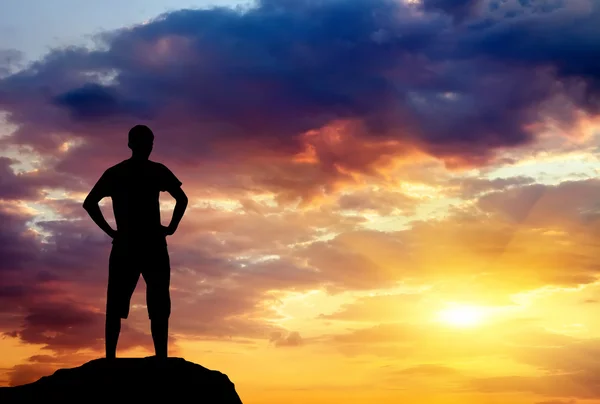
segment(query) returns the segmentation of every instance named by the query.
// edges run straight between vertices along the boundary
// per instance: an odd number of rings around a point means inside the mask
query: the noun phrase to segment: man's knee
[[[148,318],[153,322],[159,323],[162,322],[168,322],[168,321],[170,317],[170,310],[149,310],[148,313]]]
[[[107,313],[105,321],[105,327],[108,333],[109,330],[113,330],[118,333],[121,327],[121,317],[117,315],[110,315]]]
[[[123,319],[127,319],[129,312],[129,301],[124,301],[121,299],[111,298],[113,299],[108,299],[106,307],[106,321],[117,322]]]
[[[149,318],[153,324],[168,324],[170,316],[170,313],[149,313]]]
[[[153,301],[148,304],[148,315],[151,320],[168,320],[170,316],[171,312],[171,306],[170,299],[166,300],[158,301]]]
[[[147,287],[147,295],[146,297],[148,306],[166,307],[171,305],[170,291],[168,287],[158,287],[152,286],[154,287]]]

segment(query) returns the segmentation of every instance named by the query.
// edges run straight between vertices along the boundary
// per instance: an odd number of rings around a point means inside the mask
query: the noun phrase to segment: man
[[[177,177],[164,165],[149,160],[153,145],[154,135],[148,126],[138,125],[129,130],[129,147],[132,151],[132,157],[106,170],[85,199],[83,206],[95,223],[113,239],[109,263],[109,273],[106,312],[105,339],[106,357],[113,360],[116,356],[116,349],[121,327],[121,320],[128,317],[131,298],[141,274],[144,278],[147,287],[146,300],[151,326],[151,332],[157,358],[166,358],[168,342],[168,322],[171,310],[170,291],[170,262],[167,247],[166,237],[175,232],[185,212],[188,200]],[[159,200],[160,191],[169,192],[176,201],[171,222],[167,228],[161,224]],[[99,207],[99,201],[105,197],[112,197],[117,230],[113,230],[106,221]]]

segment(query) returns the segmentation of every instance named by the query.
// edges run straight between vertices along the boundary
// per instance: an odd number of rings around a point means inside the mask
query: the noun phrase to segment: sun
[[[439,312],[439,319],[443,322],[458,327],[471,327],[481,324],[484,318],[484,310],[479,307],[467,305],[460,305],[453,305]]]

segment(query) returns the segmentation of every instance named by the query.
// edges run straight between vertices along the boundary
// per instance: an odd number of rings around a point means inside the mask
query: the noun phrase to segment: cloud
[[[424,311],[416,309],[420,315],[409,318],[383,322],[375,320],[370,324],[360,324],[337,334],[324,335],[318,339],[323,343],[345,354],[368,356],[393,357],[397,354],[413,366],[415,362],[444,364],[461,362],[467,358],[475,362],[500,355],[514,362],[532,367],[533,370],[550,373],[569,373],[584,370],[595,373],[597,362],[592,355],[598,347],[596,339],[582,339],[556,332],[550,332],[544,327],[544,318],[512,317],[496,317],[492,315],[474,328],[462,329],[435,322],[435,310]],[[466,367],[462,373],[470,378],[479,379],[478,368]],[[558,357],[552,356],[555,351]],[[569,357],[574,357],[571,363]]]
[[[526,322],[485,325],[470,341],[461,330],[421,326],[432,295],[480,305],[510,306],[511,295],[549,285],[576,286],[596,281],[599,272],[596,260],[598,183],[594,180],[564,182],[555,186],[536,184],[532,177],[449,179],[445,168],[479,167],[509,161],[496,155],[531,144],[547,119],[555,119],[567,128],[583,115],[597,113],[598,82],[596,50],[598,5],[584,1],[565,2],[425,1],[413,6],[390,0],[354,0],[321,2],[264,0],[244,12],[222,8],[170,12],[144,25],[101,34],[101,48],[59,48],[18,72],[0,69],[0,107],[17,130],[0,139],[1,147],[31,145],[39,170],[17,174],[14,160],[0,157],[0,329],[24,343],[44,346],[47,353],[13,369],[12,381],[22,381],[74,361],[74,352],[101,352],[109,242],[80,208],[80,198],[107,167],[127,157],[126,132],[133,124],[148,123],[156,132],[156,155],[181,178],[192,202],[180,229],[169,245],[172,259],[173,333],[182,338],[252,343],[270,342],[277,347],[299,347],[316,340],[347,356],[409,357],[418,361],[399,369],[396,377],[448,377],[455,373],[442,359],[474,359],[502,354],[544,372],[539,378],[474,379],[469,387],[481,391],[531,391],[552,398],[598,394],[584,389],[597,373],[597,344],[541,330]],[[354,328],[312,339],[268,321],[281,315],[274,310],[282,293],[323,289],[333,295],[399,286],[404,281],[430,288],[420,294],[359,297],[318,318],[341,328],[351,320]],[[120,347],[151,349],[141,281]],[[414,220],[423,203],[442,197],[457,198],[446,216],[433,212],[436,219]],[[395,231],[364,230],[373,215],[389,215],[411,222]],[[43,218],[24,207],[23,200],[57,213],[57,217]],[[421,200],[401,186],[430,186]],[[56,200],[44,192],[64,190],[69,192]]]
[[[9,75],[19,68],[24,58],[24,53],[16,49],[0,49],[0,78]]]
[[[38,243],[38,239],[35,233],[29,230],[25,224],[35,217],[30,213],[24,211],[12,205],[7,205],[0,203],[0,219],[3,224],[0,230],[0,277],[5,276],[10,272],[26,269],[28,265],[35,261],[35,257],[39,255]]]
[[[71,302],[47,303],[42,306],[34,305],[24,319],[20,328],[7,334],[26,343],[40,345],[45,349],[59,353],[66,352],[76,352],[83,349],[92,349],[96,351],[102,351],[104,344],[103,336],[104,324],[104,317],[103,313],[83,307]],[[151,351],[151,345],[147,335],[133,330],[123,324],[119,347],[125,350],[135,347],[141,346]]]
[[[126,102],[119,99],[112,89],[95,83],[90,83],[55,97],[54,101],[57,105],[67,107],[72,110],[73,118],[79,120],[88,120],[93,121],[96,117],[100,119],[108,115],[122,114],[126,115],[131,114],[136,116],[135,105],[130,105]]]
[[[532,2],[512,6],[513,17],[501,14],[506,5],[489,5],[472,14],[479,2],[427,1],[416,7],[392,0],[301,1],[280,3],[264,0],[244,11],[221,8],[173,11],[140,26],[102,33],[97,39],[104,45],[95,49],[72,48],[56,49],[31,65],[0,80],[0,107],[9,113],[9,121],[19,127],[5,142],[32,145],[39,153],[51,153],[69,139],[85,140],[83,144],[64,154],[55,169],[94,181],[106,166],[110,156],[126,152],[124,136],[133,123],[149,123],[159,138],[170,137],[157,148],[162,159],[179,167],[188,183],[252,190],[271,189],[287,200],[298,198],[311,199],[337,188],[335,184],[356,181],[351,174],[379,175],[376,169],[417,150],[444,160],[450,166],[479,165],[491,162],[496,150],[521,146],[535,139],[530,129],[549,115],[567,124],[577,118],[568,112],[573,108],[593,112],[598,88],[593,45],[598,33],[589,27],[598,11],[594,4],[586,9],[567,6],[545,9]],[[457,27],[446,15],[471,15],[469,25]],[[561,110],[551,107],[558,96],[570,101]],[[569,43],[583,44],[575,49]]]
[[[600,392],[597,388],[597,376],[600,363],[597,359],[596,352],[600,349],[599,340],[595,338],[581,339],[539,330],[529,328],[512,331],[508,334],[503,335],[503,340],[509,343],[509,349],[503,352],[517,362],[531,366],[537,370],[537,375],[525,376],[473,377],[464,384],[467,389],[482,392],[527,392],[549,397],[554,397],[586,399],[596,399],[600,396]],[[546,401],[548,402],[573,402],[575,401]]]
[[[597,20],[600,10],[596,1],[579,0],[570,2],[563,1],[549,2],[538,1],[522,2],[520,6],[512,4],[500,4],[500,2],[492,2],[496,13],[500,15],[505,11],[507,18],[502,18],[490,23],[490,27],[479,28],[472,36],[464,37],[464,49],[474,54],[481,52],[495,58],[501,58],[510,63],[514,62],[537,66],[549,66],[555,69],[561,78],[577,78],[586,80],[586,90],[578,95],[582,98],[575,99],[596,113],[598,105],[594,100],[598,87],[598,49],[593,45],[600,33],[596,26],[591,31],[584,28],[583,22]],[[563,32],[564,36],[553,35],[558,30]],[[519,37],[518,46],[514,46],[513,41]],[[578,43],[578,47],[571,47],[571,43]]]
[[[360,343],[364,344],[375,343],[384,343],[395,342],[399,343],[408,341],[412,341],[419,337],[419,329],[409,324],[397,323],[387,323],[365,328],[358,329],[346,334],[340,334],[333,337],[333,340],[344,343]]]
[[[566,401],[562,400],[550,400],[546,401],[541,401],[534,404],[576,404],[576,400],[570,400]]]
[[[412,294],[406,294],[386,295],[363,297],[358,298],[350,303],[343,304],[337,311],[330,314],[321,314],[320,318],[332,320],[337,320],[359,322],[392,322],[401,319],[406,320],[418,316],[420,304],[425,298],[421,293],[414,293]]]
[[[478,197],[485,193],[503,191],[515,187],[525,185],[530,185],[535,183],[535,179],[531,177],[519,176],[517,177],[488,179],[482,178],[457,178],[449,180],[449,186],[452,187],[456,186],[456,191],[451,194],[453,195],[459,196],[463,199],[470,199]]]
[[[31,356],[22,363],[14,366],[8,371],[9,383],[10,386],[17,386],[36,381],[41,377],[51,375],[57,368],[70,368],[81,365],[86,362],[93,359],[98,359],[92,355],[81,351],[76,353],[65,353],[54,355],[48,355],[44,354]]]
[[[524,392],[537,394],[549,397],[575,397],[579,399],[594,399],[600,396],[600,392],[596,386],[598,382],[597,376],[595,375],[580,372],[563,375],[549,375],[540,377],[512,376],[500,377],[476,380],[471,383],[472,388],[480,392],[484,392],[488,393],[495,392]]]
[[[451,15],[457,19],[460,20],[471,15],[483,4],[483,0],[423,0],[419,3],[425,11],[440,11]]]
[[[277,347],[295,347],[303,345],[304,341],[298,332],[294,331],[289,333],[286,335],[280,332],[276,332],[271,335],[270,341]]]
[[[56,370],[57,366],[42,364],[19,364],[10,369],[8,373],[8,386],[18,386],[35,381],[44,376],[47,376],[51,374]]]
[[[391,373],[391,376],[411,376],[434,377],[441,377],[454,376],[460,373],[456,369],[447,366],[434,364],[422,364],[417,366],[407,368],[395,371]]]
[[[377,213],[378,215],[385,216],[393,214],[400,215],[410,215],[414,213],[419,203],[418,199],[408,196],[401,192],[392,192],[384,190],[378,190],[376,191],[364,191],[354,192],[340,196],[338,200],[339,209],[354,211],[360,213]]]
[[[531,226],[540,226],[548,228],[586,228],[590,230],[596,225],[598,216],[598,204],[596,196],[600,186],[600,182],[594,178],[580,181],[566,181],[554,186],[539,184],[535,184],[513,188],[505,192],[488,194],[484,196],[478,201],[478,205],[486,211],[498,214],[504,218],[514,222]]]
[[[0,330],[29,344],[41,344],[56,352],[81,349],[102,350],[102,342],[108,257],[111,243],[95,226],[91,220],[39,220],[36,225],[48,234],[44,241],[28,229],[28,221],[34,217],[15,209],[6,209],[0,234],[7,241],[0,245],[0,252],[3,258],[0,273],[2,284],[0,291]],[[244,267],[232,261],[236,254],[244,254],[243,245],[212,250],[211,245],[221,245],[216,237],[200,229],[206,249],[196,249],[191,245],[184,244],[172,249],[172,296],[178,303],[173,313],[173,331],[191,337],[219,338],[224,337],[268,339],[270,334],[281,329],[267,323],[263,317],[270,309],[264,305],[269,299],[268,291],[293,288],[300,290],[313,287],[320,281],[315,273],[288,260],[256,262],[249,258],[240,260]],[[123,349],[133,348],[141,340],[148,340],[144,291],[145,285],[141,280],[132,302],[132,315],[124,329]],[[210,283],[203,284],[207,276]]]
[[[263,214],[200,209],[181,230],[180,238],[171,247],[173,270],[173,298],[179,302],[174,312],[174,326],[178,333],[190,336],[251,338],[268,339],[271,332],[283,332],[261,320],[273,315],[270,305],[277,298],[271,292],[290,290],[303,291],[326,287],[331,293],[396,286],[397,282],[409,279],[429,287],[440,296],[457,296],[474,304],[511,305],[509,295],[554,283],[560,285],[573,285],[594,281],[597,271],[593,252],[582,245],[581,250],[563,247],[548,240],[562,240],[561,234],[540,234],[537,227],[552,225],[551,219],[568,229],[580,219],[578,199],[584,202],[595,192],[594,181],[581,181],[547,188],[537,194],[549,200],[546,206],[558,208],[545,212],[546,222],[516,225],[504,215],[488,216],[495,209],[511,209],[501,196],[514,200],[515,207],[525,205],[520,199],[530,185],[523,185],[482,196],[479,203],[484,212],[474,210],[455,214],[436,222],[416,222],[408,229],[394,232],[350,231],[355,225],[338,220],[339,216],[332,212],[282,212],[278,218]],[[47,302],[58,303],[77,301],[77,306],[87,305],[102,313],[106,278],[106,261],[110,247],[108,240],[89,221],[75,220],[39,221],[38,226],[50,234],[43,248],[39,238],[27,232],[26,222],[32,217],[7,210],[4,230],[11,233],[2,247],[6,258],[3,263],[15,262],[12,267],[28,268],[17,276],[6,274],[0,298],[7,303],[7,313],[18,311],[24,319],[32,315]],[[363,322],[412,321],[415,306],[429,307],[427,296],[418,294],[365,297],[344,305],[334,312],[320,317],[329,320],[350,320]],[[135,296],[132,326],[144,330],[145,310],[142,285]],[[320,228],[341,232],[328,241],[317,241]],[[518,257],[528,259],[528,268],[511,265]],[[562,202],[567,194],[572,202],[567,210]],[[3,329],[20,329],[14,321]],[[571,269],[568,275],[563,272],[568,263]],[[37,336],[43,326],[35,328]]]
[[[18,164],[18,160],[5,157],[0,157],[0,200],[8,201],[21,200],[36,201],[43,199],[48,190],[55,189],[73,190],[81,186],[80,180],[77,177],[63,173],[58,173],[53,170],[51,164],[45,164],[45,166],[31,171],[16,173],[12,166]]]

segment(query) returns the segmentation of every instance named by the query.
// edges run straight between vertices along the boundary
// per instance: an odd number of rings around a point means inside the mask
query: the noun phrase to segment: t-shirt
[[[167,167],[162,164],[148,160],[138,160],[128,159],[106,170],[101,177],[95,187],[101,196],[112,198],[114,215],[117,227],[117,236],[113,243],[121,241],[130,244],[146,245],[149,247],[154,243],[166,244],[166,238],[161,228],[159,197],[160,191],[170,191],[178,189],[182,184],[178,179]]]

